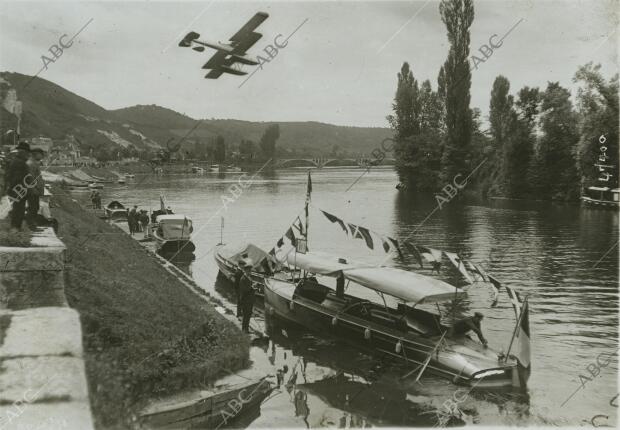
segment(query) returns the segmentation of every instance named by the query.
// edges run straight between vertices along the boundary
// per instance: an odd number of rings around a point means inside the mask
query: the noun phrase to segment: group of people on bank
[[[101,209],[101,195],[99,191],[97,190],[93,190],[90,195],[91,202],[94,209]]]
[[[9,215],[11,228],[20,231],[25,220],[29,230],[34,230],[37,226],[48,225],[57,229],[57,223],[51,216],[47,217],[40,214],[40,199],[45,193],[45,184],[41,172],[41,162],[45,155],[42,149],[36,148],[31,150],[30,145],[22,140],[8,155],[4,161],[2,168],[4,170],[2,195],[7,195],[11,204]]]
[[[128,211],[127,218],[130,236],[137,232],[145,232],[149,223],[149,216],[147,211],[143,209],[139,210],[137,205],[135,205]]]

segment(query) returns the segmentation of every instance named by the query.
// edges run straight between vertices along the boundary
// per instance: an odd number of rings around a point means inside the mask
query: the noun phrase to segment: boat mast
[[[311,198],[312,188],[312,184],[310,170],[308,170],[307,189],[306,199],[305,206],[305,232],[304,236],[306,241],[306,249],[309,249],[308,242],[309,215],[309,205]]]

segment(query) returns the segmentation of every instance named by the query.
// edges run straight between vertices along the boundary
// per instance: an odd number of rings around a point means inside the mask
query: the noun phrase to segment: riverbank
[[[82,209],[70,195],[55,186],[53,215],[58,219],[60,225],[59,236],[67,247],[66,293],[69,305],[79,311],[82,324],[86,369],[94,417],[97,428],[125,427],[134,424],[136,411],[150,398],[172,394],[182,390],[204,386],[221,375],[248,366],[249,341],[236,326],[220,315],[204,296],[198,295],[162,266],[159,261],[131,237]]]

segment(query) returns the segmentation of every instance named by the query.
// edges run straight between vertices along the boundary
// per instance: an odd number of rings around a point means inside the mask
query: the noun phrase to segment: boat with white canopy
[[[406,376],[417,373],[416,382],[425,371],[444,377],[456,383],[485,388],[526,388],[530,367],[528,306],[527,298],[521,303],[517,294],[510,287],[504,286],[515,306],[517,322],[506,354],[492,349],[453,329],[454,315],[442,314],[439,304],[450,301],[453,306],[468,295],[465,291],[439,279],[410,271],[382,265],[354,261],[334,255],[307,250],[308,206],[310,200],[311,182],[309,178],[305,226],[298,217],[286,234],[291,246],[285,246],[282,238],[271,253],[280,264],[289,267],[290,280],[274,277],[266,278],[264,284],[264,299],[266,316],[293,323],[322,334],[340,338],[369,350],[393,356],[415,366]],[[300,232],[302,238],[296,238],[293,228]],[[461,267],[470,262],[458,260]],[[486,275],[494,283],[500,284],[496,279]],[[447,254],[456,261],[456,255]]]
[[[299,281],[293,282],[272,278],[265,280],[265,313],[322,333],[327,333],[404,360],[417,366],[414,370],[425,371],[449,378],[456,383],[484,387],[523,387],[528,379],[521,371],[517,360],[509,358],[466,337],[447,337],[450,327],[442,322],[441,315],[417,308],[420,304],[435,304],[465,298],[465,292],[442,281],[424,275],[389,267],[379,267],[348,262],[344,259],[321,254],[291,252],[287,255],[277,254],[277,258],[306,273]],[[322,275],[374,291],[380,297],[383,304],[354,295],[350,295],[319,282],[314,275]]]
[[[193,253],[195,249],[195,245],[191,242],[191,235],[193,228],[191,219],[181,214],[169,214],[165,215],[158,215],[155,220],[155,225],[151,230],[152,237],[156,240],[157,246],[157,251],[161,253]]]

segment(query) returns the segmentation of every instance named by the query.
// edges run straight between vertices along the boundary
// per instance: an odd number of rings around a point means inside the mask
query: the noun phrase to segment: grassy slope
[[[52,210],[60,225],[59,235],[67,247],[67,259],[70,266],[66,271],[66,293],[70,306],[78,310],[81,316],[87,373],[92,406],[98,428],[126,427],[132,418],[132,414],[145,398],[198,386],[204,381],[211,381],[226,369],[235,370],[248,364],[248,341],[239,329],[226,320],[207,303],[173,277],[135,241],[118,229],[85,212],[71,197],[59,189],[54,189],[54,202],[60,206]],[[92,233],[103,234],[87,236]]]

